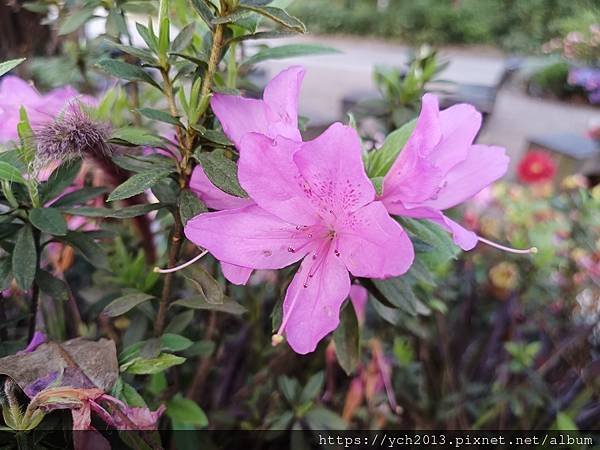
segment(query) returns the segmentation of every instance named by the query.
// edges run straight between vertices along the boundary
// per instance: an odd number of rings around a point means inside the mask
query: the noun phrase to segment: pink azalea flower
[[[270,81],[265,88],[262,100],[253,99],[230,95],[214,94],[211,100],[211,106],[215,114],[219,119],[226,135],[236,146],[241,151],[240,143],[243,136],[250,132],[257,132],[273,138],[280,135],[293,140],[302,141],[298,127],[298,105],[300,89],[305,72],[303,68],[298,66],[293,66],[281,72]],[[210,209],[221,210],[233,209],[254,204],[253,199],[237,197],[226,193],[214,186],[203,171],[202,167],[198,165],[194,170],[190,182],[190,188]],[[234,284],[246,284],[253,270],[248,268],[222,262],[221,266],[225,277]]]
[[[464,250],[471,250],[479,240],[503,249],[507,249],[478,236],[444,215],[443,211],[454,207],[471,198],[506,173],[509,161],[504,148],[472,144],[481,125],[481,115],[473,106],[466,104],[455,105],[443,111],[439,111],[438,98],[427,93],[422,100],[422,109],[413,132],[399,156],[384,179],[383,193],[380,199],[391,214],[407,217],[430,220],[452,233],[454,242]]]
[[[15,76],[4,76],[0,81],[0,142],[4,142],[18,139],[17,126],[20,120],[20,109],[22,105],[27,112],[29,120],[34,127],[53,120],[70,102],[76,99],[86,104],[94,104],[95,100],[91,97],[79,94],[73,87],[67,86],[52,90],[45,94],[41,94],[27,82]]]
[[[303,354],[312,352],[320,340],[339,325],[339,308],[350,292],[350,274],[361,277],[382,278],[401,275],[409,269],[414,257],[412,244],[401,226],[389,216],[383,204],[375,199],[375,190],[365,171],[361,156],[360,139],[353,129],[338,123],[333,125],[317,138],[305,143],[279,136],[274,139],[257,133],[248,133],[240,143],[239,179],[242,186],[256,203],[238,208],[202,214],[188,221],[185,232],[188,239],[211,252],[219,260],[239,266],[257,269],[279,269],[302,260],[302,264],[288,288],[284,302],[284,313],[281,326],[273,342],[280,341],[284,331],[293,350]]]

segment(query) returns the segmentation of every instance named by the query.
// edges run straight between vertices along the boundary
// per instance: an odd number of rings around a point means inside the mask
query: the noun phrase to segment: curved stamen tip
[[[507,252],[519,254],[534,254],[538,253],[538,247],[533,247],[526,249],[517,249],[505,246],[494,242],[479,236],[478,235],[478,240],[481,242],[493,247]]]
[[[154,267],[153,272],[158,273],[166,274],[167,273],[171,273],[185,268],[194,263],[200,259],[208,253],[208,250],[204,250],[204,251],[200,253],[200,254],[188,261],[178,266],[177,266],[170,268],[165,269],[161,269],[158,267]]]
[[[272,336],[272,346],[275,347],[282,343],[284,341],[284,337],[281,334],[277,333]]]

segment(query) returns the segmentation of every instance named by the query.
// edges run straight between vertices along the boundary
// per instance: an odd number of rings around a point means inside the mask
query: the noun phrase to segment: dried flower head
[[[79,103],[73,102],[54,120],[37,129],[35,133],[37,144],[36,167],[43,167],[53,161],[65,161],[84,157],[85,155],[99,157],[107,156],[110,151],[110,147],[106,142],[110,132],[110,128],[107,124],[95,122],[81,107]]]

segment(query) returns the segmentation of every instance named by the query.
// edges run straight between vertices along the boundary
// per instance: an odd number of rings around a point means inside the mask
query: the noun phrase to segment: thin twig
[[[183,226],[178,211],[175,211],[173,215],[175,222],[171,231],[168,247],[168,262],[167,267],[171,268],[177,263],[183,239]],[[156,337],[162,335],[165,325],[169,299],[175,274],[172,272],[165,275],[163,288],[158,312],[155,323],[154,330]]]
[[[199,360],[193,380],[187,393],[187,397],[196,401],[197,398],[202,392],[212,366],[213,356],[208,356]],[[213,310],[210,314],[207,327],[203,339],[207,341],[212,340],[214,333],[215,335],[217,324],[217,314]]]

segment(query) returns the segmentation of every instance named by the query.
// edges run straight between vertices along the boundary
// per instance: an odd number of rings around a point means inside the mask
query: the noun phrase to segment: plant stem
[[[191,158],[194,142],[194,134],[190,128],[185,135],[184,130],[180,126],[176,127],[177,137],[182,153],[182,159],[180,163],[179,185],[182,190],[188,186],[191,173]],[[220,24],[215,28],[210,56],[207,70],[203,79],[200,92],[200,99],[206,98],[211,90],[212,80],[216,72],[220,56],[223,39],[224,26]],[[174,224],[171,230],[168,246],[168,259],[167,268],[172,268],[178,261],[183,241],[183,229],[178,206],[173,212]],[[171,293],[174,277],[174,273],[166,273],[158,311],[154,327],[155,336],[160,336],[164,330],[169,300]],[[168,102],[170,112],[173,117],[178,117],[178,112],[172,84],[169,75],[169,64],[161,68],[165,94]],[[222,14],[227,13],[223,8]]]
[[[209,94],[214,76],[219,62],[223,38],[224,26],[223,24],[216,25],[213,37],[213,41],[207,69],[202,85],[200,94],[201,98],[206,96]]]
[[[179,253],[182,246],[183,238],[183,225],[178,211],[174,211],[173,216],[175,222],[171,230],[168,246],[168,268],[175,266],[179,258]],[[165,325],[169,299],[171,292],[174,277],[175,273],[172,272],[165,275],[163,288],[160,301],[159,308],[155,323],[154,330],[156,337],[162,335]]]

